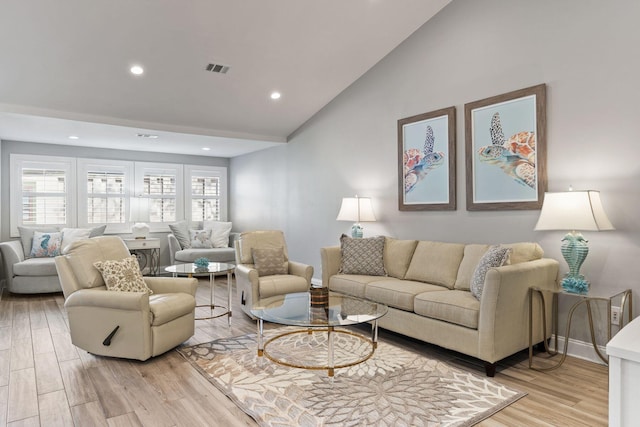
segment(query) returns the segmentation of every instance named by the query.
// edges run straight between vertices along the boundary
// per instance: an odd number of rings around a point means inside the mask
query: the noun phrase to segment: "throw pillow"
[[[385,240],[385,236],[380,236],[369,238],[351,238],[343,234],[340,239],[341,245],[342,264],[339,273],[344,274],[355,274],[375,276],[386,276],[387,274],[384,267],[383,256]]]
[[[253,262],[259,276],[263,276],[283,274],[288,274],[288,264],[285,260],[283,247],[279,247],[277,248],[252,248],[252,252]]]
[[[61,231],[62,235],[61,252],[62,254],[66,254],[71,244],[76,241],[89,238],[93,229],[71,228],[63,228]]]
[[[36,258],[45,257],[54,257],[60,255],[60,250],[62,238],[62,232],[42,232],[36,231],[33,233],[32,246],[30,253],[30,257]]]
[[[186,221],[181,221],[173,224],[169,224],[169,228],[178,241],[182,249],[187,249],[191,248],[191,241],[188,226]]]
[[[495,245],[490,247],[488,251],[481,258],[472,276],[470,286],[471,293],[476,299],[480,300],[483,291],[486,274],[490,268],[499,267],[505,264],[509,256],[511,249]]]
[[[30,258],[30,255],[32,248],[33,235],[35,231],[46,232],[56,232],[60,230],[56,227],[47,227],[37,228],[21,226],[17,226],[18,230],[22,244],[23,248],[23,252],[26,258]]]
[[[134,254],[132,256],[119,260],[98,261],[93,264],[101,273],[108,290],[122,292],[144,292],[149,294],[153,294],[152,290],[148,288],[142,277],[137,259]]]
[[[211,239],[213,243],[213,248],[225,248],[229,247],[229,237],[232,227],[232,222],[210,221],[203,221],[203,229],[212,229],[212,235]]]
[[[209,249],[213,248],[213,244],[211,240],[212,229],[206,230],[189,230],[190,236],[190,248],[195,249]]]

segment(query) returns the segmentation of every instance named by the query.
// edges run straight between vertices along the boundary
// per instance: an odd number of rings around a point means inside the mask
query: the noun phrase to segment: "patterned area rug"
[[[336,369],[334,377],[329,377],[326,370],[309,370],[282,366],[258,355],[255,335],[245,335],[178,349],[181,354],[212,383],[262,426],[470,426],[488,417],[526,395],[503,386],[488,378],[479,376],[391,344],[380,342],[373,356],[365,362],[348,368]],[[312,334],[291,334],[272,342],[267,348],[272,356],[310,365],[323,366],[327,361],[326,334],[317,332]],[[361,340],[345,334],[337,334],[334,343],[336,363],[347,363],[368,350]],[[278,328],[272,334],[284,331]]]

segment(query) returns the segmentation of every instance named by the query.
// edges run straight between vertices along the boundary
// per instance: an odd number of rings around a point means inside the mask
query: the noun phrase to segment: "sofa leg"
[[[496,372],[496,363],[493,363],[485,362],[485,366],[486,376],[489,377],[494,377]]]

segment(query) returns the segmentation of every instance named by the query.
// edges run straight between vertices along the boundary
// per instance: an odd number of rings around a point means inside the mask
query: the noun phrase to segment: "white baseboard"
[[[596,363],[604,365],[603,361],[599,358],[594,349],[591,342],[586,342],[570,338],[568,346],[567,353],[570,356]],[[558,336],[558,346],[560,350],[564,350],[565,337],[561,336]],[[604,346],[598,345],[598,348],[603,355],[607,354]],[[554,340],[552,337],[549,347],[553,348]]]

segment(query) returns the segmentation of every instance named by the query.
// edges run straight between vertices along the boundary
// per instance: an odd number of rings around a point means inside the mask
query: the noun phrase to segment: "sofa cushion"
[[[309,285],[306,279],[302,277],[293,275],[271,275],[271,276],[260,277],[260,289],[259,287],[260,298],[264,298],[276,295],[299,292],[304,292],[309,290]]]
[[[419,281],[444,286],[450,289],[454,287],[459,267],[463,257],[465,245],[461,244],[426,241],[419,241],[404,279]]]
[[[128,292],[145,292],[149,294],[153,294],[153,290],[149,289],[143,279],[137,259],[134,254],[121,260],[107,260],[94,262],[94,266],[99,270],[109,291]]]
[[[89,238],[91,233],[91,229],[77,228],[64,228],[61,230],[62,234],[62,248],[61,253],[66,254],[71,244],[76,241]]]
[[[382,280],[387,280],[387,277],[383,276],[353,275],[338,274],[333,276],[329,279],[329,289],[333,291],[339,292],[361,298],[365,298],[365,289],[367,284]]]
[[[32,246],[30,253],[30,257],[34,258],[47,257],[54,257],[60,255],[62,236],[62,232],[42,232],[36,231],[33,233]]]
[[[283,247],[278,248],[252,248],[253,257],[255,269],[257,270],[259,276],[280,275],[288,274],[288,262],[285,261]]]
[[[386,237],[385,242],[383,258],[384,258],[384,268],[389,276],[399,279],[404,279],[407,270],[410,264],[415,249],[418,242],[415,240],[400,240],[388,237]]]
[[[381,236],[369,238],[351,238],[343,234],[340,239],[341,247],[342,264],[340,269],[340,273],[345,274],[352,274],[378,276],[386,276],[384,265],[383,257],[385,241],[385,237]]]
[[[214,248],[224,248],[229,247],[229,237],[232,227],[232,222],[212,221],[203,221],[203,229],[212,229],[212,234],[211,239]]]
[[[442,286],[427,284],[427,283],[391,278],[373,282],[368,284],[365,289],[365,298],[374,301],[385,304],[388,306],[407,311],[414,312],[414,300],[415,296],[424,292],[441,291],[446,288]]]
[[[489,249],[490,245],[476,244],[469,244],[465,246],[463,258],[459,267],[455,284],[454,289],[465,290],[470,290],[470,286],[471,278],[480,260],[485,253]]]
[[[190,263],[194,262],[198,258],[204,257],[208,259],[212,262],[218,262],[233,263],[235,260],[235,252],[233,248],[213,248],[211,249],[187,249],[179,251],[175,253],[175,259],[177,262]]]
[[[473,274],[471,281],[471,292],[473,296],[479,300],[481,298],[485,280],[485,276],[490,268],[500,267],[505,264],[510,255],[511,248],[499,247],[501,246],[491,246],[489,250],[482,256]]]
[[[199,230],[189,229],[190,241],[190,248],[195,249],[209,249],[213,248],[213,243],[211,240],[212,229],[204,230]]]
[[[512,249],[506,265],[518,264],[524,262],[536,260],[543,258],[544,252],[539,244],[534,242],[518,242],[520,243],[503,244],[500,246]]]
[[[57,271],[55,265],[55,258],[51,257],[47,257],[43,258],[31,258],[17,263],[13,265],[13,274],[19,276],[32,276],[36,277],[41,276],[57,276]]]
[[[176,238],[182,249],[187,249],[191,248],[191,242],[190,238],[188,225],[186,221],[181,221],[168,225],[172,233]]]
[[[172,293],[170,294],[161,294],[151,295],[149,298],[149,308],[152,315],[151,325],[154,326],[161,325],[188,314],[194,310],[195,306],[195,300],[192,295],[185,293]]]
[[[480,303],[469,291],[451,290],[446,291],[432,292],[427,292],[417,295],[414,302],[414,310],[417,314],[474,329],[478,329],[478,324]]]

